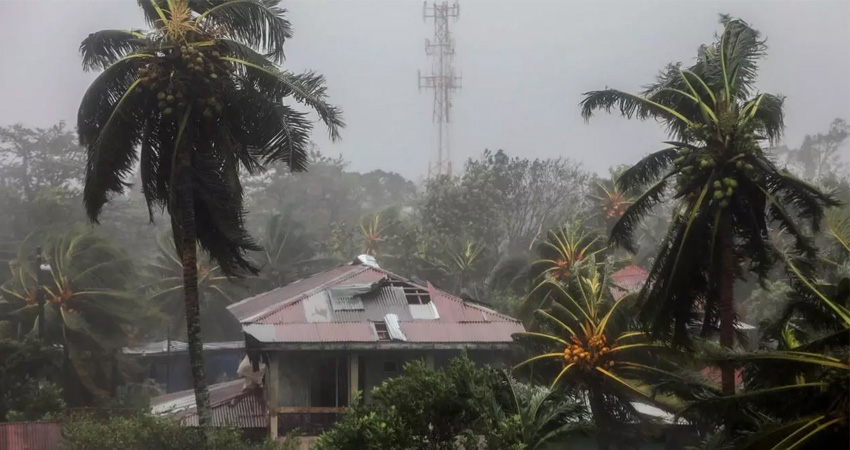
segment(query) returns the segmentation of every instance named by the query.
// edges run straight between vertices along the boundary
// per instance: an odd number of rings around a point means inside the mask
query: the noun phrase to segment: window
[[[406,283],[396,281],[389,284],[394,287],[398,287],[402,288],[405,297],[409,305],[420,305],[430,303],[430,297],[428,291]]]
[[[385,360],[383,363],[383,370],[384,374],[393,375],[399,373],[399,365],[397,361],[393,360]]]
[[[373,324],[379,341],[387,341],[391,340],[387,327],[386,323],[382,322],[376,322]]]
[[[348,389],[349,385],[348,362],[345,355],[321,356],[313,360],[310,365],[311,372],[309,381],[310,391],[310,401],[309,406],[320,407],[337,407],[348,406]]]

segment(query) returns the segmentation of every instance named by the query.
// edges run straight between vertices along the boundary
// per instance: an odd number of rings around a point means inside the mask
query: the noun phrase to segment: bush
[[[355,403],[332,429],[319,437],[312,450],[432,450],[513,449],[540,448],[538,445],[572,430],[582,417],[582,410],[566,398],[552,394],[546,388],[533,388],[515,381],[504,373],[488,368],[477,368],[466,356],[453,360],[445,370],[431,370],[420,362],[406,364],[403,376],[387,380],[372,391],[372,402],[368,404]]]
[[[203,450],[200,438],[200,429],[182,426],[173,420],[154,417],[146,413],[129,418],[114,417],[103,421],[93,420],[89,417],[79,417],[66,423],[63,427],[64,440],[62,450],[100,450],[109,449],[132,450]],[[238,429],[227,428],[213,430],[213,447],[217,450],[291,450],[295,448],[295,442],[289,439],[275,442],[267,441],[256,443],[245,442]]]

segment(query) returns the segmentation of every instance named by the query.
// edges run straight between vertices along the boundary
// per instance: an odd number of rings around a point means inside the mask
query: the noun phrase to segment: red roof
[[[618,300],[630,293],[640,290],[648,277],[648,272],[644,269],[636,265],[631,265],[616,272],[612,276],[613,284],[611,292],[615,300]]]
[[[263,428],[269,426],[269,419],[268,412],[262,389],[243,390],[244,380],[233,381],[211,385],[209,389],[212,412],[212,422],[215,427],[231,426],[241,428]],[[187,426],[198,426],[198,419],[193,390],[186,390],[157,397],[151,400],[152,411],[156,414],[168,416]]]
[[[316,343],[375,342],[380,341],[373,324],[384,320],[387,314],[395,315],[404,342],[413,343],[510,343],[512,334],[525,330],[518,320],[480,305],[469,303],[435,288],[429,284],[424,286],[379,268],[365,265],[346,265],[245,300],[228,308],[242,322],[244,331],[261,342],[272,343]],[[372,284],[383,280],[389,282],[367,296],[361,296],[363,302],[356,307],[334,307],[331,289],[358,284]],[[430,302],[424,305],[409,306],[404,289],[412,289],[428,295]]]
[[[62,424],[58,422],[13,422],[9,423],[0,423],[0,449],[5,450],[54,450],[60,448]]]
[[[722,378],[720,369],[713,367],[706,367],[701,370],[702,375],[708,380],[714,382],[719,385]],[[740,386],[743,382],[743,374],[742,369],[735,369],[735,385],[736,387]]]

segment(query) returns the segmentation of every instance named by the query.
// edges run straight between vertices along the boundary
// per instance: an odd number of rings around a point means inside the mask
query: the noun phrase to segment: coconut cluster
[[[600,367],[609,369],[614,366],[614,361],[606,359],[606,355],[611,351],[607,344],[607,338],[603,335],[589,337],[590,338],[586,344],[574,339],[572,345],[564,349],[564,359],[567,364],[577,364],[586,368]]]
[[[141,92],[149,92],[155,97],[158,109],[166,116],[171,116],[191,105],[206,118],[213,118],[221,114],[224,108],[221,97],[226,82],[235,71],[233,64],[221,59],[221,55],[215,46],[196,46],[191,44],[173,48],[162,57],[139,67],[137,72]]]

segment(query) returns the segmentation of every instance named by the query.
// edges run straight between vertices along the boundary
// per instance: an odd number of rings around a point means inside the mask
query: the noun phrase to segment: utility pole
[[[434,32],[433,41],[426,39],[425,47],[426,53],[430,58],[432,63],[430,74],[423,75],[419,73],[419,89],[433,89],[434,93],[433,104],[433,122],[437,124],[437,159],[433,163],[429,162],[428,177],[446,175],[452,175],[452,166],[449,136],[451,119],[452,93],[461,87],[461,77],[455,75],[453,61],[455,48],[449,25],[449,18],[457,19],[459,15],[459,5],[456,1],[450,5],[448,1],[434,2],[429,5],[426,0],[423,4],[423,20],[432,18],[434,22]]]
[[[38,330],[38,336],[39,340],[43,341],[45,337],[45,330],[44,332],[45,325],[44,320],[45,294],[43,286],[42,272],[43,260],[41,247],[37,247],[36,252],[35,261],[36,283],[37,283],[36,290],[36,301],[38,305],[38,316],[37,320]]]

